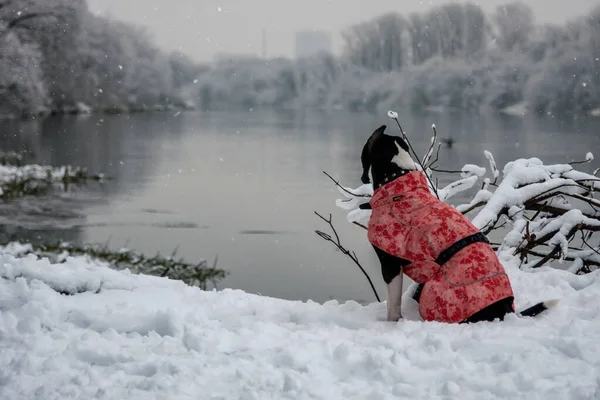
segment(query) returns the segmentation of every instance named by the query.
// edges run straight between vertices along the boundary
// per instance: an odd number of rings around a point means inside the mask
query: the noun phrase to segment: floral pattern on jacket
[[[452,323],[461,322],[489,305],[508,297],[514,297],[510,281],[496,254],[489,244],[480,242],[471,244],[460,250],[441,267],[434,260],[446,249],[459,240],[480,231],[471,222],[452,206],[439,200],[430,192],[424,174],[418,171],[413,171],[377,189],[371,200],[372,212],[368,227],[368,238],[371,244],[392,255],[412,262],[403,268],[404,273],[416,282],[424,284],[419,303],[419,311],[424,320]]]

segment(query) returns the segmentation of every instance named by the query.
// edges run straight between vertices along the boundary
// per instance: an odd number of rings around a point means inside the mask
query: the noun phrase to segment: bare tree
[[[408,26],[405,18],[397,13],[388,13],[373,20],[352,26],[341,33],[345,44],[345,51],[346,55],[352,63],[374,70],[387,72],[400,69],[406,65],[407,51],[406,35]]]
[[[522,48],[529,40],[530,36],[534,30],[534,16],[532,11],[527,5],[519,1],[498,6],[492,20],[495,22],[496,34],[496,42],[502,50],[510,51],[518,48]]]

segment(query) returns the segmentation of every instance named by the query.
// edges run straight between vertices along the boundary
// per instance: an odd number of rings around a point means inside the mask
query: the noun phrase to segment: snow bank
[[[301,303],[263,297],[234,290],[205,292],[176,281],[112,270],[106,265],[79,258],[69,258],[61,265],[31,256],[19,259],[10,254],[20,249],[0,249],[0,398],[10,400],[70,398],[141,399],[381,399],[406,398],[515,399],[591,399],[600,397],[600,347],[596,346],[600,331],[600,272],[581,276],[544,267],[532,274],[519,271],[510,256],[500,255],[514,285],[519,310],[542,299],[561,298],[557,308],[532,320],[510,316],[505,322],[470,325],[450,325],[420,322],[413,300],[403,300],[405,320],[395,323],[384,322],[385,304],[360,305],[354,302]],[[63,295],[56,290],[75,294]]]
[[[73,177],[85,173],[85,169],[79,168],[75,168],[68,166],[55,167],[49,166],[43,166],[35,164],[20,166],[0,165],[0,182],[5,183],[17,178],[22,179],[47,180],[60,181],[66,177]]]
[[[100,180],[104,179],[104,175],[100,174],[90,175],[85,168],[66,166],[55,167],[44,165],[31,164],[31,165],[16,166],[10,165],[0,165],[0,197],[13,194],[12,191],[16,190],[26,194],[33,193],[37,190],[42,190],[50,185],[64,183],[74,183],[88,179]]]

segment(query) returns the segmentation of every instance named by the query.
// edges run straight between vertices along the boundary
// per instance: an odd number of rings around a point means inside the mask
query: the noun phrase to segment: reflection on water
[[[39,164],[84,166],[93,172],[104,172],[115,179],[102,184],[92,183],[71,193],[0,204],[0,238],[11,238],[65,240],[77,243],[104,243],[109,239],[113,248],[125,245],[148,254],[169,253],[178,245],[180,255],[191,261],[219,256],[219,266],[232,273],[221,285],[288,299],[323,301],[327,299],[373,301],[373,296],[360,271],[338,251],[315,234],[314,229],[328,229],[314,214],[315,210],[323,214],[331,213],[344,245],[356,252],[383,297],[385,292],[376,258],[367,242],[364,231],[346,222],[344,211],[335,207],[335,200],[341,195],[322,171],[326,171],[346,185],[358,187],[361,173],[360,154],[365,140],[376,127],[386,123],[390,134],[398,134],[394,121],[368,114],[268,112],[210,113],[169,113],[53,118],[37,121],[0,123],[4,135],[0,140],[3,149],[21,151]],[[424,154],[431,135],[431,124],[435,122],[440,137],[452,137],[455,141],[453,149],[441,149],[439,166],[445,169],[458,169],[467,162],[489,167],[482,150],[492,151],[500,168],[513,158],[537,156],[547,163],[582,159],[589,150],[599,149],[598,120],[561,121],[482,116],[458,113],[420,115],[401,113],[402,124],[419,154]],[[440,174],[440,186],[451,182],[456,176]],[[464,195],[453,199],[453,203],[468,200]]]

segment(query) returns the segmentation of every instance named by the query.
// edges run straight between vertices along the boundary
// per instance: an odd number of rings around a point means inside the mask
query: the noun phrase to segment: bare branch
[[[587,241],[585,237],[586,236],[582,234],[582,240],[584,244],[585,245],[591,250],[600,256],[600,247],[597,249],[591,246]]]
[[[572,210],[562,208],[557,206],[553,206],[542,204],[532,203],[534,204],[527,204],[527,201],[525,206],[527,210],[534,211],[539,211],[546,212],[557,215],[563,215]],[[587,218],[600,220],[600,216],[592,215],[588,213],[582,211],[582,214]]]
[[[463,171],[455,170],[446,170],[434,168],[430,168],[431,171],[442,173],[455,174],[459,174],[463,173]]]
[[[432,169],[435,164],[439,161],[439,154],[441,147],[441,143],[439,143],[438,146],[435,158],[429,165],[428,168],[431,169]]]
[[[314,231],[323,239],[334,244],[341,252],[349,257],[360,269],[368,281],[375,296],[378,302],[381,302],[380,298],[370,277],[360,263],[355,253],[348,250],[342,246],[339,236],[332,222],[332,218],[331,213],[327,219],[318,213],[319,212],[314,211],[317,216],[324,221],[328,223],[335,237],[335,241],[330,234],[328,234],[319,230]]]
[[[35,12],[21,15],[9,21],[5,28],[0,32],[0,40],[4,38],[9,32],[16,27],[20,26],[24,22],[30,20],[44,17],[49,16],[57,16],[58,14],[51,12]]]
[[[570,165],[587,164],[592,162],[594,160],[592,159],[587,159],[585,160],[578,161],[574,161],[567,163]]]
[[[325,175],[333,181],[335,185],[345,192],[355,197],[357,197],[368,198],[372,196],[365,194],[357,194],[352,192],[348,190],[339,183],[339,182],[326,172],[324,171],[322,171]]]
[[[411,144],[407,136],[403,130],[397,117],[397,116],[393,118],[396,122],[400,130],[402,135],[414,157],[421,168],[426,178],[429,182],[435,195],[438,199],[440,198],[437,190],[437,186],[433,182],[431,178],[426,171],[427,170],[419,158]]]
[[[476,209],[486,205],[488,203],[485,201],[481,201],[471,206],[465,210],[461,211],[463,215],[467,214],[472,211]]]
[[[437,131],[435,125],[432,125],[433,135],[430,146],[425,155],[423,159],[423,163],[426,169],[428,168],[427,164],[431,158],[433,151],[437,138]]]
[[[549,255],[552,253],[536,251],[533,250],[529,252],[532,256],[547,258],[546,262],[552,259],[557,260],[559,258],[555,255],[557,254]],[[586,265],[592,265],[599,266],[600,268],[600,263],[592,260],[585,260]],[[575,257],[565,257],[564,260],[567,261],[571,262],[575,261]],[[529,267],[534,269],[543,266],[543,263],[538,266],[530,266],[532,267]]]
[[[21,15],[14,19],[9,22],[7,26],[8,29],[11,29],[27,20],[39,18],[49,16],[57,16],[57,14],[52,12],[36,12],[32,13],[26,14]]]
[[[369,228],[364,225],[355,221],[354,220],[353,224],[358,226],[366,230],[369,230],[367,229]]]

